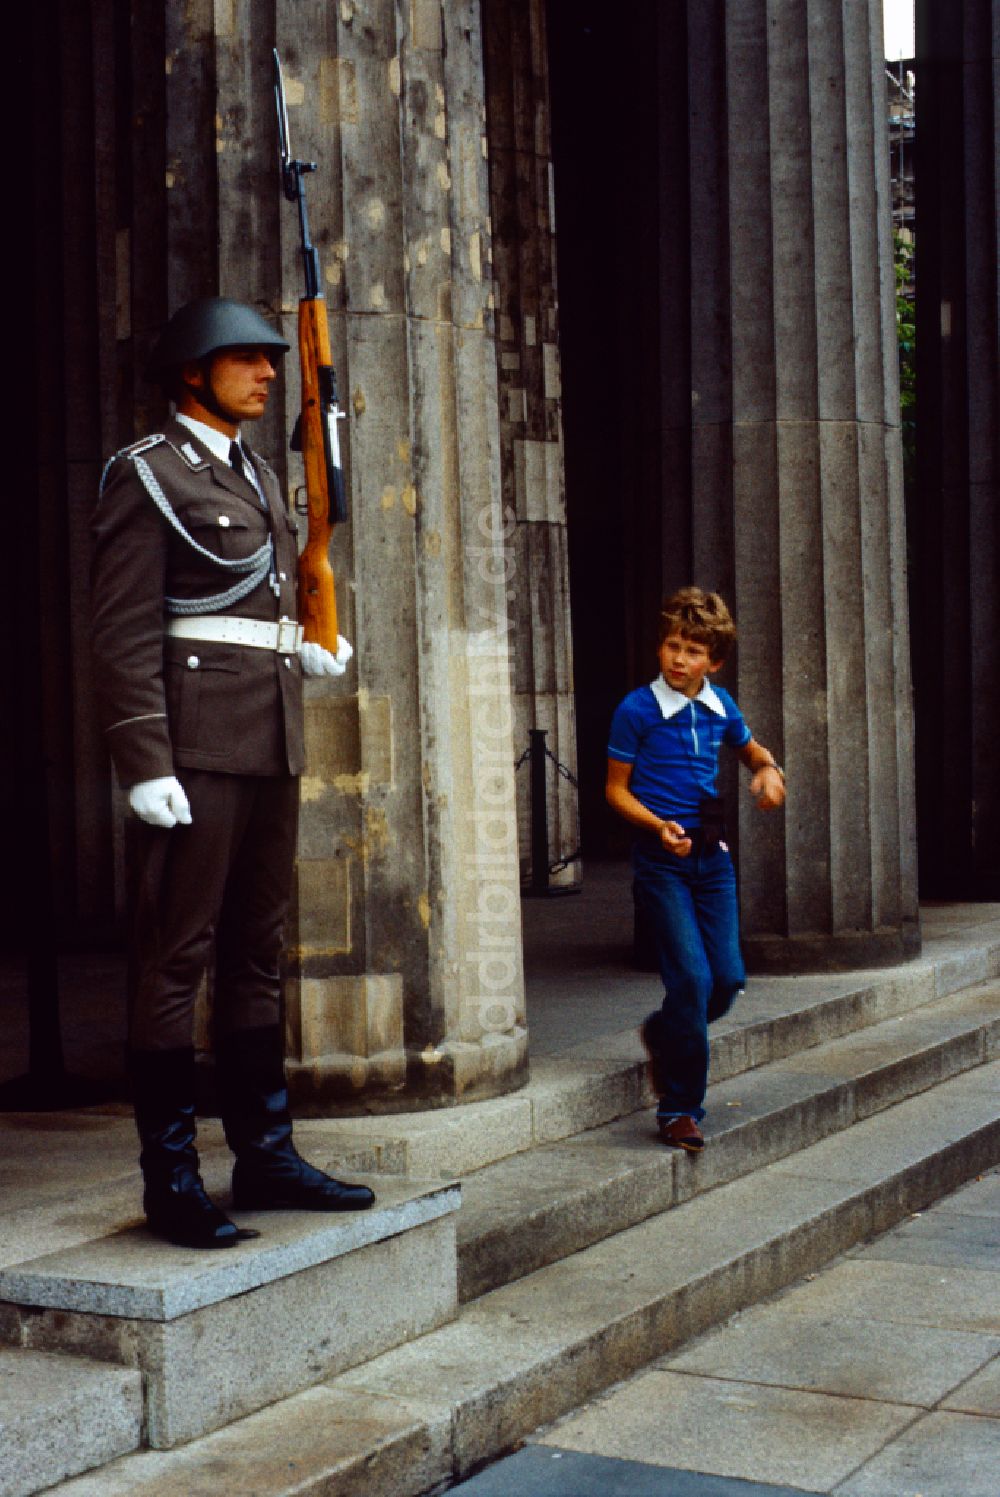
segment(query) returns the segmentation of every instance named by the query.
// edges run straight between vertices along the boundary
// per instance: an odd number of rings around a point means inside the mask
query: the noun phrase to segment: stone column
[[[663,217],[663,257],[669,262],[686,236],[683,286],[667,297],[661,334],[665,368],[691,366],[688,391],[664,378],[665,586],[690,579],[719,585],[734,598],[741,637],[733,684],[753,731],[786,764],[789,796],[784,816],[762,817],[739,790],[741,900],[748,958],[759,969],[795,970],[897,960],[918,950],[901,456],[881,12],[877,0],[753,0],[729,4],[686,4],[687,53],[666,26],[660,27],[661,108],[676,122],[677,89],[687,98],[687,117],[664,144],[664,180],[680,211]]]
[[[483,6],[487,117],[495,285],[497,293],[499,417],[503,506],[506,525],[505,567],[512,618],[515,747],[520,757],[534,727],[547,731],[547,806],[550,861],[555,864],[579,851],[579,815],[575,786],[576,744],[569,596],[569,570],[562,432],[552,171],[549,125],[547,37],[544,0],[486,0]],[[531,873],[529,776],[525,765],[517,780],[522,873]],[[576,858],[552,874],[551,886],[571,886],[580,882],[581,866]]]
[[[329,304],[334,357],[348,418],[343,427],[352,517],[334,541],[342,627],[358,653],[345,682],[310,686],[307,723],[309,765],[302,789],[297,908],[287,1000],[291,1076],[300,1101],[319,1110],[437,1107],[510,1090],[526,1076],[507,608],[501,499],[481,39],[478,0],[343,0],[278,7],[276,40],[285,64],[292,140],[297,152],[321,163],[309,184],[311,218]],[[295,219],[290,209],[281,222],[281,305],[291,318],[300,282]],[[289,419],[298,403],[294,366],[287,378]]]
[[[920,886],[929,897],[1000,899],[1000,796],[996,749],[1000,732],[1000,383],[998,376],[998,167],[997,100],[1000,87],[1000,3],[996,0],[957,0],[949,6],[917,3],[918,405],[915,523],[914,673],[918,697],[917,788],[921,833]]]

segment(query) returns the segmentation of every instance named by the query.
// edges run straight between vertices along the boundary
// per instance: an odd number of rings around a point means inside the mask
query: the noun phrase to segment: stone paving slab
[[[1000,1419],[985,1419],[957,1413],[936,1412],[922,1416],[918,1422],[863,1467],[861,1471],[836,1488],[837,1497],[997,1497],[1000,1466]]]
[[[1000,1419],[1000,1357],[996,1359],[943,1400],[942,1407],[946,1409],[996,1418]]]
[[[586,1411],[565,1417],[540,1442],[564,1448],[628,1458],[641,1448],[646,1462],[817,1492],[828,1492],[915,1420],[914,1408],[783,1388],[738,1383],[653,1369],[590,1405]]]
[[[867,1259],[892,1259],[897,1261],[1000,1271],[1000,1219],[988,1216],[962,1218],[954,1213],[948,1216],[932,1214],[911,1219],[875,1244],[856,1250],[857,1256]]]
[[[791,1306],[793,1311],[825,1318],[848,1317],[878,1318],[904,1326],[929,1326],[990,1336],[1000,1334],[1000,1274],[974,1269],[902,1263],[862,1257],[852,1257],[831,1267],[812,1283],[802,1287]]]
[[[1000,1217],[1000,1172],[995,1171],[969,1183],[935,1205],[936,1213],[949,1215],[953,1213]]]
[[[0,1269],[0,1302],[140,1320],[169,1321],[393,1237],[458,1210],[461,1187],[436,1184],[419,1189],[411,1183],[384,1188],[374,1209],[361,1213],[272,1212],[239,1214],[240,1224],[256,1227],[263,1235],[226,1252],[208,1253],[163,1244],[141,1227]]]
[[[930,1408],[1000,1354],[1000,1332],[994,1336],[896,1324],[877,1317],[841,1317],[798,1311],[794,1307],[798,1290],[794,1288],[774,1302],[745,1311],[718,1330],[701,1337],[691,1348],[658,1364],[666,1370]]]
[[[530,1444],[453,1488],[464,1497],[801,1497],[801,1490],[650,1465],[642,1462]]]

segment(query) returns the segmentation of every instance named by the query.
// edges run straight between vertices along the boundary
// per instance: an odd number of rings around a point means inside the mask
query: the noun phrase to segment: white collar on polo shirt
[[[176,417],[177,421],[188,428],[216,458],[229,466],[230,460],[231,438],[221,431],[185,414],[177,413]],[[236,440],[244,452],[239,431],[237,431]]]
[[[692,699],[677,691],[669,685],[661,674],[649,684],[664,719],[668,720],[678,713],[692,701],[701,702],[715,714],[724,717],[726,716],[725,708],[717,694],[706,679],[696,697]]]

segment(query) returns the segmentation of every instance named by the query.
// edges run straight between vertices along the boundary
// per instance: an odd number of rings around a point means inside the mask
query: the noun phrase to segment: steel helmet
[[[150,378],[157,378],[189,362],[199,361],[220,350],[235,347],[263,348],[277,355],[286,354],[290,345],[251,307],[228,298],[210,297],[190,302],[176,311],[164,328],[152,352],[147,369]]]

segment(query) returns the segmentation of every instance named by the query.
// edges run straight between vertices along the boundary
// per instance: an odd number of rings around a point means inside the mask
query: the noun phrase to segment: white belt
[[[168,636],[178,638],[239,645],[253,648],[270,650],[285,654],[296,653],[302,641],[303,627],[291,619],[283,618],[276,623],[227,615],[194,615],[170,619],[167,628]]]

